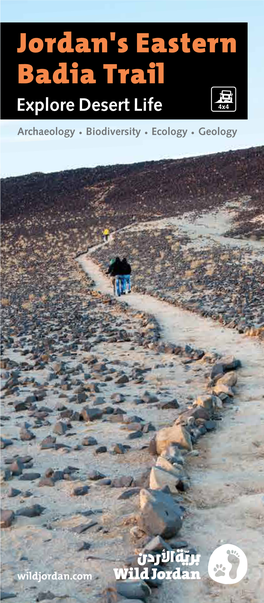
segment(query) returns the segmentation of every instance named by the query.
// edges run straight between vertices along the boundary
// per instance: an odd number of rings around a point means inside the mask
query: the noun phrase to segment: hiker
[[[122,263],[121,261],[122,267],[122,293],[125,294],[131,293],[131,265],[128,263],[126,258],[123,258]]]
[[[103,238],[104,242],[107,242],[110,234],[110,232],[108,228],[105,228],[103,232]]]
[[[111,260],[109,266],[108,270],[106,274],[109,275],[112,279],[113,288],[114,294],[121,295],[122,277],[122,265],[121,261],[119,257],[115,257],[117,258]]]

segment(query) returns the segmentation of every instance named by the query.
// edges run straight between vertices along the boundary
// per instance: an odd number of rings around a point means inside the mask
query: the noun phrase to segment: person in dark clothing
[[[122,267],[122,263],[119,257],[116,257],[115,260],[111,260],[108,270],[106,274],[109,274],[112,279],[114,294],[121,295],[121,286],[122,272],[123,268]]]
[[[122,270],[122,263],[119,257],[114,258],[116,259],[110,261],[110,264],[107,273],[108,274],[111,276],[116,276],[117,274],[121,274]]]
[[[131,265],[128,263],[126,258],[123,258],[122,263],[121,261],[122,269],[122,277],[123,275],[122,282],[122,293],[126,294],[131,292]]]

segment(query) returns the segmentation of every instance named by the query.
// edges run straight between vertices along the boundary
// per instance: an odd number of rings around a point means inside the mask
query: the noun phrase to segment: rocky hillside
[[[64,228],[71,229],[73,219],[79,222],[74,226],[83,230],[104,225],[106,220],[112,229],[133,222],[160,216],[175,216],[187,211],[209,210],[219,206],[227,199],[242,195],[250,195],[250,214],[247,210],[246,221],[242,218],[234,226],[240,236],[263,236],[264,228],[259,216],[262,212],[264,189],[263,185],[264,147],[248,149],[184,159],[145,162],[128,165],[102,166],[47,174],[35,173],[25,176],[3,179],[2,184],[2,220],[19,219],[20,230],[23,234],[27,229],[26,219],[35,218],[34,233],[42,233],[44,226],[41,220],[45,219],[45,227],[53,231],[57,228],[60,215],[64,217]]]

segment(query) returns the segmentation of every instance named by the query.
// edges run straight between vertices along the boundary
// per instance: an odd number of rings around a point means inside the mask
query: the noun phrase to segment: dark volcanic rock
[[[40,474],[36,472],[31,472],[33,473],[25,473],[19,477],[19,480],[26,481],[33,481],[41,477],[41,475]]]
[[[103,414],[101,410],[97,408],[91,408],[87,406],[83,408],[81,412],[81,416],[83,417],[83,420],[89,422],[89,421],[93,421],[101,419],[102,415]]]
[[[36,517],[41,515],[45,509],[45,508],[38,504],[35,504],[29,507],[24,507],[16,511],[16,516],[22,516],[30,518]]]
[[[86,436],[82,441],[82,445],[85,446],[92,446],[97,445],[98,442],[97,441],[94,437],[90,436]]]
[[[14,442],[10,439],[5,438],[1,437],[0,438],[0,449],[3,449],[7,447],[12,445],[13,443]]]
[[[36,436],[28,429],[24,428],[23,427],[20,431],[20,439],[23,441],[31,441],[29,440],[35,439]]]
[[[74,488],[73,493],[74,496],[82,496],[87,494],[89,490],[89,488],[86,484],[85,486],[82,486]]]

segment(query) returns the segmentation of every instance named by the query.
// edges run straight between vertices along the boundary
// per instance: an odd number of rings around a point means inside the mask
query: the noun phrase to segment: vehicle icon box
[[[211,112],[219,112],[223,113],[235,112],[237,108],[237,91],[236,87],[232,86],[213,86],[211,89]]]

